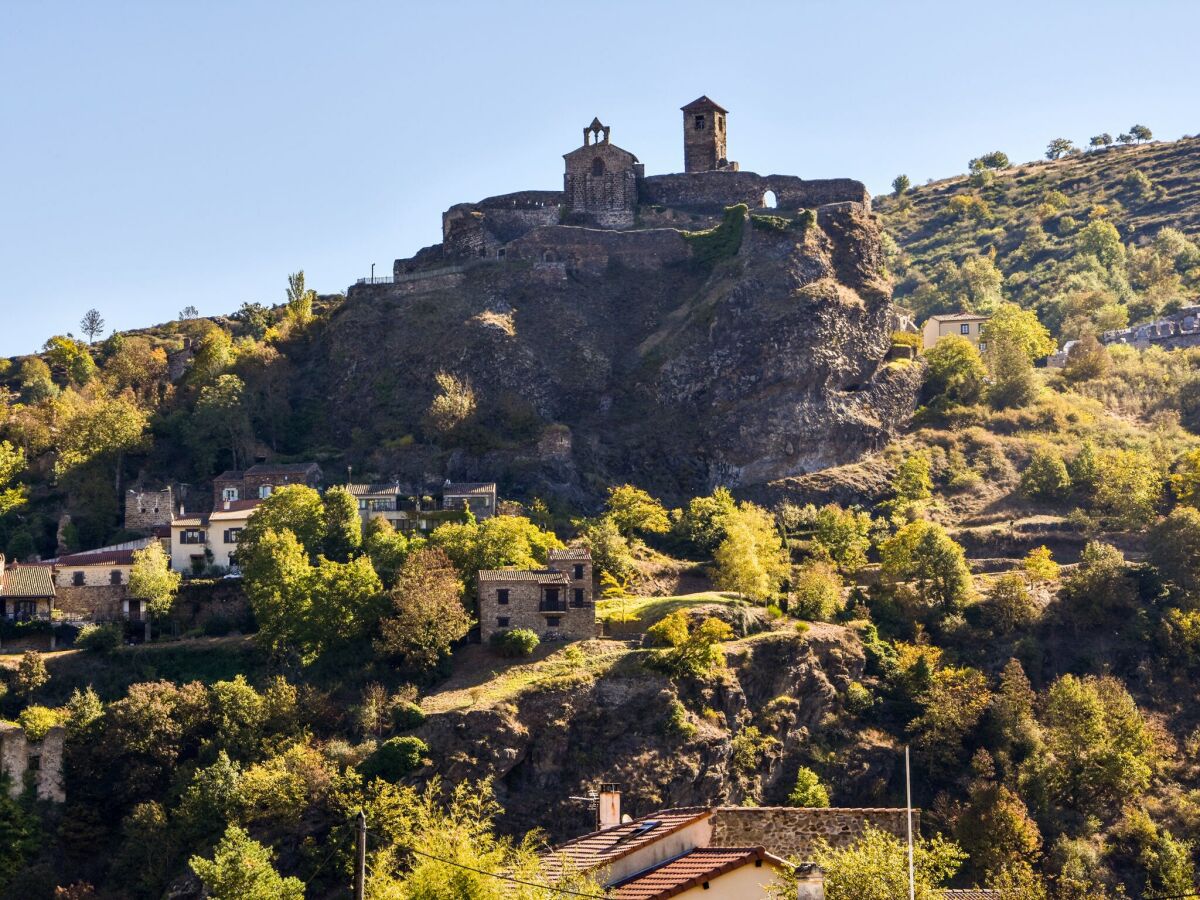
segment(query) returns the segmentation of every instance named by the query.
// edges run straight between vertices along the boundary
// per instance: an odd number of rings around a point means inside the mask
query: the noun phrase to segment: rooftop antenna
[[[599,794],[592,788],[585,796],[569,796],[570,801],[583,804],[587,809],[593,811],[595,815],[595,826],[598,831],[600,824],[599,819],[600,815]]]
[[[908,866],[909,900],[915,900],[914,850],[913,843],[912,818],[912,805],[909,746],[905,745],[906,808],[907,818],[907,856]]]

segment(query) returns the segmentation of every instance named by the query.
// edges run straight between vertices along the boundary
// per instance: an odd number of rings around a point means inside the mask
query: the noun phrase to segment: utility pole
[[[357,839],[354,884],[354,900],[364,900],[365,890],[366,850],[367,838],[365,813],[360,810],[357,819]]]
[[[915,900],[914,850],[913,845],[912,818],[912,804],[909,748],[906,744],[905,751],[906,801],[907,821],[907,842],[909,893],[909,900]]]

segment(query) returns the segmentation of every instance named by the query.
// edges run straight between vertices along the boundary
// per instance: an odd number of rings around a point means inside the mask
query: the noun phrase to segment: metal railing
[[[566,601],[561,599],[557,600],[547,600],[543,599],[539,604],[539,612],[567,612],[567,605]]]
[[[356,279],[356,285],[374,285],[391,284],[395,282],[393,276],[379,276],[377,277],[367,277]]]

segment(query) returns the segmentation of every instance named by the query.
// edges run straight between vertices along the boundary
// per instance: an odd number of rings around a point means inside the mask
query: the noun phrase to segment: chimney
[[[796,872],[798,887],[798,900],[825,900],[824,874],[820,867],[813,863],[802,863],[797,867]]]
[[[229,511],[231,506],[231,501],[225,499],[224,504],[224,509],[225,511]]]
[[[621,824],[621,796],[618,783],[601,783],[598,799],[598,827],[602,830]]]

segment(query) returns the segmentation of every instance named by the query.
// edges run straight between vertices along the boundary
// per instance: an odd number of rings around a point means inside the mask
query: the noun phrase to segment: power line
[[[563,888],[526,881],[510,876],[487,871],[425,852],[412,847],[396,844],[399,849],[448,865],[489,877],[515,884],[537,888],[546,891],[568,896],[587,898],[594,900],[606,900],[606,894],[585,893]],[[386,840],[381,836],[369,831],[369,835],[381,841]]]

